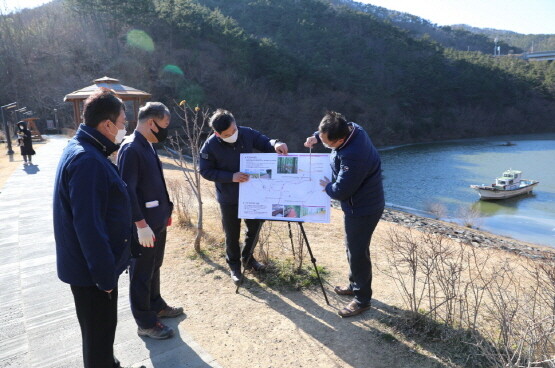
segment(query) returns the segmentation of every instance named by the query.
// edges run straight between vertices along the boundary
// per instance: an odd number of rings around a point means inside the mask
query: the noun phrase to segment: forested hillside
[[[480,51],[487,54],[493,53],[496,38],[502,55],[555,50],[555,35],[545,34],[520,34],[516,32],[487,28],[479,28],[461,24],[445,26],[439,26],[423,18],[407,13],[392,10],[370,4],[366,4],[351,0],[332,0],[334,4],[344,5],[354,9],[368,13],[408,31],[410,35],[419,38],[426,37],[438,42],[443,46],[463,51]]]
[[[552,119],[555,112],[555,63],[530,63],[510,57],[494,58],[478,51],[468,52],[447,48],[428,37],[421,37],[369,12],[326,0],[59,0],[45,6],[0,18],[0,102],[21,101],[45,118],[51,118],[53,108],[63,109],[66,123],[71,123],[71,106],[62,102],[64,94],[93,83],[93,79],[107,75],[121,80],[123,84],[150,91],[154,98],[170,105],[185,98],[191,103],[230,109],[240,122],[287,141],[297,150],[306,136],[312,132],[326,109],[336,109],[367,128],[376,143],[380,145],[497,134],[554,131]]]
[[[492,38],[490,34],[481,33],[479,28],[467,29],[462,26],[455,27],[447,26],[439,26],[423,18],[411,14],[388,9],[370,4],[366,4],[351,0],[333,0],[334,4],[342,5],[371,14],[382,20],[389,22],[403,29],[408,31],[411,36],[417,38],[426,38],[431,39],[441,44],[442,46],[464,51],[479,51],[485,53],[493,53],[494,44],[494,40],[497,35]],[[515,53],[521,53],[523,50],[510,43],[507,43],[504,38],[500,38],[497,45],[501,47],[502,54]]]
[[[531,52],[550,51],[555,50],[555,35],[551,34],[520,34],[515,32],[503,30],[478,28],[465,25],[453,25],[453,28],[474,33],[488,36],[491,39],[497,38],[510,45],[516,48],[521,49],[525,52]]]

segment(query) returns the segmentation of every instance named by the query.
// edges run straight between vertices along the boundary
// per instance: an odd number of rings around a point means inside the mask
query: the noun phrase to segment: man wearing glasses
[[[101,89],[84,102],[83,123],[69,142],[61,157],[56,174],[53,205],[54,232],[56,243],[57,269],[59,278],[71,286],[82,337],[84,368],[103,367],[120,367],[120,362],[112,355],[117,321],[118,279],[120,274],[128,267],[130,255],[131,221],[130,201],[125,184],[120,177],[116,167],[108,160],[108,156],[116,151],[125,133],[125,108],[123,103],[111,90]]]
[[[159,102],[150,102],[139,109],[137,129],[124,140],[118,153],[117,162],[122,178],[127,185],[131,203],[132,217],[136,230],[131,244],[130,291],[131,310],[138,326],[138,335],[158,339],[165,339],[173,336],[174,330],[159,320],[164,317],[176,317],[183,314],[183,308],[170,307],[160,295],[160,268],[163,262],[167,226],[171,224],[171,215],[173,207],[168,194],[161,164],[157,154],[152,144],[164,141],[167,136],[167,129],[170,123],[170,112],[166,106]]]

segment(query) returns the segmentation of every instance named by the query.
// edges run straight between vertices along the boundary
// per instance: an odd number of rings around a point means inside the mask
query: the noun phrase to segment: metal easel
[[[299,226],[303,237],[305,242],[316,274],[323,294],[326,301],[327,305],[330,305],[327,295],[325,290],[316,264],[316,260],[313,255],[306,233],[303,226],[303,222],[291,221],[287,221],[289,230],[289,237],[293,246],[293,238],[291,228],[291,222],[296,222]],[[255,247],[258,241],[260,231],[264,223],[262,223],[259,227],[255,235],[254,244],[252,248],[246,263],[247,265],[250,261]],[[245,268],[243,268],[240,281],[236,289],[237,294],[243,282],[244,276]],[[273,221],[271,220],[264,220],[267,221]]]

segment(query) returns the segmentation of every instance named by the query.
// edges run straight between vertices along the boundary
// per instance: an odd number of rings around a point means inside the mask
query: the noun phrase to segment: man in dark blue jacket
[[[75,136],[70,140],[61,157],[56,174],[53,203],[54,232],[56,243],[57,267],[59,279],[71,285],[82,335],[84,368],[121,367],[113,355],[113,346],[117,321],[118,277],[128,266],[130,256],[131,222],[131,208],[125,183],[121,179],[117,169],[107,157],[116,150],[125,133],[125,114],[123,102],[108,90],[102,90],[87,99],[84,104],[84,124],[81,124]]]
[[[372,235],[382,214],[385,204],[381,173],[381,161],[378,153],[367,134],[360,126],[354,123],[347,123],[346,119],[340,114],[335,112],[328,112],[321,121],[318,132],[306,139],[305,146],[311,147],[318,142],[322,142],[325,147],[332,149],[330,157],[332,170],[331,182],[328,178],[320,181],[326,192],[332,198],[340,201],[344,216],[346,252],[350,267],[349,284],[346,288],[337,286],[334,290],[340,295],[354,295],[354,299],[345,307],[338,312],[341,317],[347,317],[356,315],[370,308],[372,293],[371,285],[372,279],[372,271],[369,247]]]
[[[152,144],[164,141],[167,135],[167,129],[170,123],[170,112],[166,106],[159,102],[150,102],[139,109],[137,128],[122,144],[118,154],[117,162],[123,179],[127,185],[131,202],[132,218],[137,230],[131,246],[133,256],[130,269],[130,292],[131,310],[138,326],[138,335],[159,339],[170,338],[174,333],[173,329],[159,321],[163,317],[176,317],[183,314],[183,308],[169,307],[160,294],[160,269],[163,262],[166,240],[167,226],[171,220],[173,205],[170,201],[160,160]]]
[[[275,152],[286,155],[288,151],[286,144],[276,139],[272,140],[255,130],[247,127],[238,126],[231,112],[219,108],[211,117],[209,123],[214,132],[206,141],[200,151],[200,173],[206,179],[215,182],[217,199],[220,205],[222,216],[222,222],[226,240],[226,259],[229,266],[232,280],[236,284],[240,281],[241,269],[241,260],[246,269],[263,270],[266,266],[250,256],[256,244],[256,235],[259,228],[262,224],[262,220],[248,219],[244,220],[247,228],[244,246],[242,252],[239,244],[241,221],[238,217],[238,207],[239,183],[246,182],[249,178],[248,174],[240,172],[240,153],[251,153],[255,150],[266,153]]]

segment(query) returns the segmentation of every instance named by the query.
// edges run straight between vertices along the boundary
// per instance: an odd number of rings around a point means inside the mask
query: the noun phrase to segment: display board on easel
[[[279,155],[275,153],[243,153],[240,158],[240,171],[250,175],[249,181],[239,184],[239,218],[302,222],[330,223],[330,199],[319,183],[324,177],[331,178],[331,170],[328,154],[316,154],[294,153],[287,155]]]

